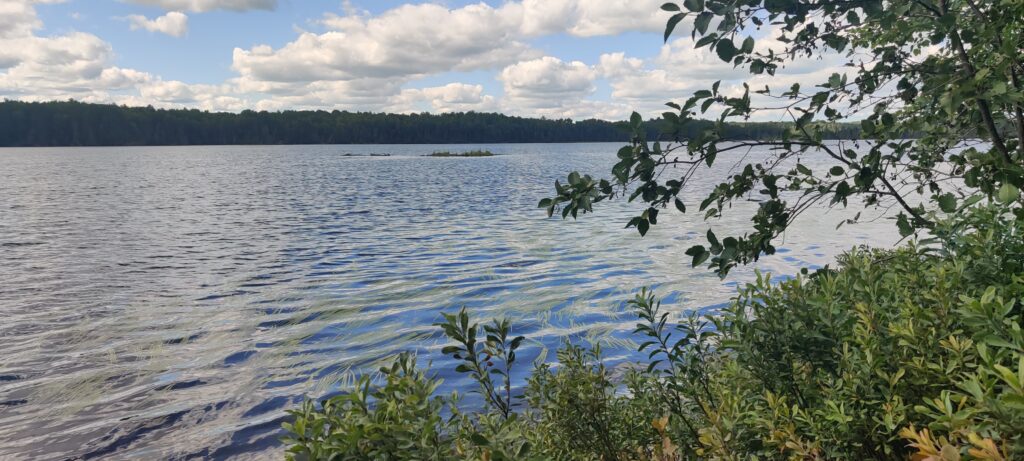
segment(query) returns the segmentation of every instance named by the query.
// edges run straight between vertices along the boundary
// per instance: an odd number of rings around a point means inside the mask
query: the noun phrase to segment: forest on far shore
[[[591,119],[579,121],[566,119],[525,118],[494,113],[394,114],[339,111],[303,111],[259,112],[248,110],[238,113],[210,112],[193,109],[161,109],[86,103],[74,101],[26,102],[6,100],[0,103],[0,147],[36,146],[220,145],[319,144],[419,144],[508,143],[619,142],[630,139],[627,123]],[[791,124],[776,122],[729,123],[725,130],[731,139],[779,139]],[[860,124],[841,124],[826,132],[829,139],[852,139],[860,136]],[[709,127],[711,121],[697,121],[686,125],[681,137],[688,138]],[[657,122],[648,122],[649,138],[654,139],[658,132]]]

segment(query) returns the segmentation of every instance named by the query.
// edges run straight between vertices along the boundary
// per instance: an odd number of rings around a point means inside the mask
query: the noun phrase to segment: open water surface
[[[753,268],[738,269],[724,281],[702,269],[691,269],[684,249],[702,241],[707,225],[698,218],[667,210],[645,239],[622,226],[639,207],[616,200],[577,221],[548,218],[536,206],[571,169],[607,176],[618,144],[461,145],[454,150],[484,148],[502,155],[488,158],[426,158],[421,155],[453,146],[281,146],[0,149],[0,459],[97,459],[280,458],[279,429],[285,411],[307,396],[322,397],[337,392],[351,373],[372,369],[399,350],[415,350],[424,361],[433,360],[448,388],[470,390],[470,383],[445,368],[436,326],[441,314],[466,306],[479,320],[506,315],[516,319],[515,332],[529,337],[520,356],[525,363],[552,351],[565,339],[605,341],[612,361],[630,360],[628,337],[634,323],[623,304],[641,286],[653,286],[672,310],[714,312],[753,276]],[[782,277],[830,263],[837,253],[859,244],[892,245],[894,224],[885,218],[835,230],[836,223],[858,210],[810,211],[757,267]],[[756,203],[739,204],[726,218],[713,223],[719,236],[743,232]],[[717,177],[708,174],[695,185],[706,191]],[[720,174],[739,158],[719,157]]]

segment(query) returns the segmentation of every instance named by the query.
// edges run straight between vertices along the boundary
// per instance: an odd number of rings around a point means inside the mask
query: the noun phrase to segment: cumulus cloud
[[[543,100],[552,98],[581,97],[594,91],[594,80],[596,73],[587,65],[579,61],[566,62],[554,57],[546,56],[541,58],[517,63],[507,67],[500,73],[499,78],[504,84],[506,96],[518,99],[532,99]]]
[[[502,9],[505,14],[515,18],[523,34],[533,36],[562,33],[582,37],[613,35],[631,31],[657,32],[663,30],[666,18],[665,13],[659,10],[662,0],[524,0],[520,3],[508,3]]]
[[[629,31],[661,32],[664,28],[666,18],[665,13],[660,11],[659,5],[664,3],[660,0],[576,0],[577,14],[567,29],[570,34],[584,37],[606,35],[614,35]]]
[[[28,35],[35,29],[42,25],[36,17],[34,9],[30,3],[19,0],[0,0],[0,38],[13,37]],[[4,52],[0,49],[0,53]]]
[[[307,110],[332,109],[362,111],[383,111],[393,97],[401,92],[403,85],[407,82],[397,79],[358,79],[354,80],[334,81],[326,80],[306,83],[290,84],[272,83],[268,85],[261,82],[257,84],[265,90],[257,93],[251,93],[258,101],[255,106],[260,110]],[[240,88],[252,88],[252,84],[239,80]]]
[[[549,95],[529,91],[555,91],[542,84],[531,84],[525,73],[533,66],[553,70],[551,60],[533,62],[542,55],[528,44],[532,38],[552,34],[566,34],[578,36],[612,35],[628,31],[654,31],[663,28],[665,13],[659,10],[659,0],[524,0],[507,2],[495,7],[482,2],[454,8],[433,3],[407,4],[373,15],[344,2],[344,14],[327,14],[318,23],[327,29],[321,33],[302,31],[296,39],[280,47],[261,45],[233,50],[232,68],[239,73],[239,81],[249,88],[274,93],[300,92],[317,82],[345,82],[378,81],[381,88],[400,87],[419,77],[449,72],[500,69],[519,64],[500,76],[516,107],[526,108],[552,105]],[[593,89],[594,70],[581,63],[566,63],[567,67],[554,77],[587,81],[582,89],[563,88],[559,95],[575,101]],[[399,90],[388,96],[393,102],[418,97],[417,107],[428,105],[434,110],[448,110],[452,105],[424,101],[421,92]],[[310,97],[290,96],[290,103],[306,104]],[[341,104],[357,99],[366,99],[366,92],[356,92]],[[335,84],[349,90],[360,84]],[[277,97],[275,105],[285,100]],[[492,107],[488,101],[481,107]]]
[[[216,10],[243,11],[254,10],[272,10],[276,8],[277,4],[277,0],[122,0],[131,3],[159,7],[169,11],[188,11],[200,13]]]
[[[131,30],[146,30],[152,32],[157,32],[176,37],[182,37],[187,33],[188,27],[188,16],[180,12],[172,11],[163,16],[158,17],[151,20],[141,15],[131,15],[126,18],[130,23]]]
[[[659,0],[518,0],[492,6],[482,2],[451,9],[436,3],[406,4],[374,15],[354,8],[350,2],[342,2],[344,15],[326,14],[318,23],[326,29],[320,32],[301,31],[295,39],[278,48],[265,45],[234,49],[231,66],[239,75],[219,85],[200,85],[164,80],[148,73],[112,66],[113,52],[109,44],[94,35],[76,32],[48,38],[34,34],[41,26],[33,4],[60,0],[0,0],[0,90],[2,94],[24,99],[73,98],[92,101],[104,100],[132,104],[144,103],[162,107],[242,108],[246,105],[260,109],[346,108],[360,110],[431,111],[435,112],[507,110],[528,115],[574,116],[621,113],[624,106],[587,100],[603,70],[577,61],[567,62],[543,55],[529,45],[530,40],[543,35],[562,34],[584,37],[661,29],[665,14],[658,11]],[[275,9],[277,0],[121,0],[130,3],[160,7],[169,13],[152,19],[139,15],[126,16],[131,28],[181,37],[188,32],[189,11]],[[477,70],[497,70],[506,95],[486,95],[482,85],[455,83],[425,88],[406,88],[412,81],[430,75]]]
[[[392,99],[389,111],[404,113],[427,111],[441,113],[475,111],[478,112],[491,112],[499,110],[497,99],[493,96],[484,94],[484,89],[482,85],[474,85],[455,82],[443,86],[402,90],[400,94]]]
[[[686,34],[663,46],[658,54],[643,59],[623,53],[605,53],[594,63],[548,56],[533,47],[537,38],[552,35],[579,37],[607,36],[630,32],[661,32],[668,14],[659,10],[662,0],[513,0],[448,7],[436,2],[406,4],[377,13],[359,10],[350,2],[340,2],[342,13],[324,15],[284,45],[258,45],[233,49],[230,66],[238,75],[218,84],[197,84],[165,79],[142,71],[114,66],[114,49],[96,35],[78,32],[43,37],[35,5],[61,0],[0,0],[0,97],[41,100],[74,98],[86,101],[224,110],[336,109],[405,112],[499,111],[529,116],[623,119],[634,109],[648,116],[661,113],[667,100],[679,101],[720,79],[725,93],[737,95],[744,80],[756,87],[788,87],[793,81],[824,80],[842,61],[839,57],[782,68],[776,77],[750,76],[745,69],[736,69],[706,49],[696,50]],[[277,0],[121,0],[130,3],[161,7],[169,12],[153,19],[137,15],[126,17],[132,29],[182,36],[188,32],[188,12],[266,10],[276,8]],[[489,71],[501,86],[501,91],[488,95],[483,85],[463,81],[464,71],[484,76]],[[455,82],[422,88],[410,88],[426,76],[434,81],[447,73]],[[769,39],[758,39],[758,50],[782,44]],[[768,112],[758,114],[761,119],[779,116]]]
[[[515,112],[522,113],[538,112],[547,115],[564,115],[568,107],[578,106],[586,97],[595,91],[595,80],[598,74],[594,69],[580,61],[566,62],[552,56],[546,56],[541,58],[517,63],[509,66],[502,70],[497,78],[503,83],[506,107]]]
[[[249,108],[247,100],[234,94],[235,90],[229,85],[188,84],[180,81],[166,81],[159,79],[152,79],[138,86],[139,92],[138,100],[161,107],[194,107],[206,110],[225,111],[239,111]]]
[[[323,22],[330,30],[321,34],[304,32],[297,39],[277,50],[265,45],[246,49],[235,48],[233,55],[233,68],[243,76],[261,80],[284,82],[328,80],[344,80],[360,78],[412,77],[439,72],[473,70],[503,65],[536,53],[516,36],[518,24],[499,10],[482,3],[452,10],[436,4],[403,5],[375,17],[365,15],[327,16]]]
[[[42,1],[0,0],[0,24],[14,23],[22,25],[17,28],[3,28],[0,37],[0,96],[24,100],[48,100],[73,98],[81,101],[169,107],[196,107],[212,110],[240,110],[246,107],[246,102],[232,94],[233,90],[227,85],[190,85],[180,82],[163,80],[146,72],[112,65],[114,53],[110,44],[92,34],[75,32],[54,36],[40,36],[35,33],[41,25],[34,6]]]
[[[0,40],[0,61],[5,63],[6,71],[0,75],[0,86],[10,92],[52,91],[65,87],[75,87],[85,82],[99,78],[112,55],[110,45],[93,35],[79,32],[56,37],[41,37],[31,36]]]
[[[105,89],[121,87],[129,79],[134,79],[138,76],[111,66],[113,52],[109,44],[92,34],[76,32],[58,36],[45,37],[37,36],[36,31],[42,26],[34,6],[40,3],[57,3],[53,1],[0,0],[0,80],[0,96],[37,100],[74,97],[85,99],[102,99]]]

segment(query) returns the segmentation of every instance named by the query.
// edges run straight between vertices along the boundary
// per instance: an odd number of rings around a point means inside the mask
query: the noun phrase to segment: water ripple
[[[726,281],[691,267],[682,251],[708,228],[694,217],[667,216],[644,239],[621,227],[634,208],[617,201],[578,221],[545,218],[534,206],[555,180],[572,169],[599,174],[608,171],[618,146],[611,144],[477,146],[503,155],[489,158],[443,159],[421,157],[439,146],[166,147],[53,149],[0,149],[0,371],[0,459],[189,458],[277,458],[284,411],[305,397],[337,394],[347,373],[370,370],[399,350],[413,350],[438,364],[442,340],[432,325],[444,313],[466,306],[480,319],[508,314],[528,339],[520,356],[527,362],[550,352],[567,339],[606,340],[613,360],[631,359],[627,346],[633,322],[624,312],[624,301],[640,286],[653,286],[674,310],[717,311],[753,273],[745,267]],[[800,231],[786,235],[777,256],[764,259],[759,267],[784,276],[825,264],[853,242],[891,242],[887,222],[833,229],[845,215],[835,211],[806,218]],[[737,217],[715,223],[718,228],[741,229],[755,204],[737,204]],[[442,371],[449,388],[471,389],[467,378]],[[390,157],[359,157],[384,151]]]

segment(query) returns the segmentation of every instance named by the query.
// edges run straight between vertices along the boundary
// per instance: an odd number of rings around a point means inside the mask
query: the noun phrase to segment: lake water
[[[433,360],[449,389],[471,389],[470,382],[452,374],[439,354],[442,341],[432,322],[464,305],[480,320],[506,315],[516,319],[515,332],[529,337],[520,355],[525,363],[551,352],[567,339],[605,341],[611,362],[630,359],[628,338],[634,322],[622,306],[634,290],[651,285],[673,310],[714,312],[753,276],[753,268],[741,268],[724,281],[702,269],[691,269],[684,249],[701,241],[708,226],[697,217],[666,212],[645,239],[623,225],[638,208],[618,200],[577,221],[547,218],[535,204],[553,191],[553,182],[574,169],[606,176],[619,144],[460,145],[455,150],[485,148],[502,155],[489,158],[425,158],[421,155],[452,146],[282,146],[0,149],[0,459],[129,458],[280,458],[279,429],[285,411],[307,396],[320,397],[339,391],[349,373],[372,369],[399,350],[416,350],[424,361]],[[809,211],[758,267],[782,277],[830,263],[836,254],[857,244],[893,244],[893,224],[887,218],[834,230],[852,211]],[[756,204],[747,202],[713,225],[720,236],[743,231]],[[715,177],[708,175],[699,186],[707,191]],[[733,163],[720,156],[719,173]],[[389,157],[345,156],[387,153]]]

